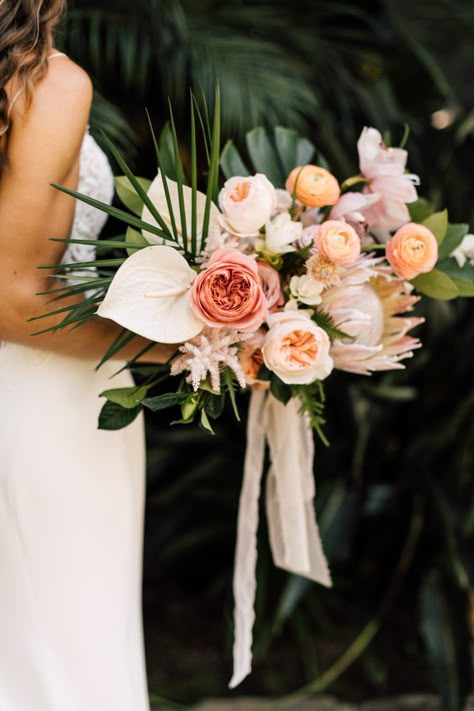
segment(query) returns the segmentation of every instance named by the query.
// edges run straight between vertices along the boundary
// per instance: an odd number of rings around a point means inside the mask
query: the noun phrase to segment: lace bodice
[[[79,175],[78,192],[94,198],[105,203],[111,203],[114,191],[114,180],[110,165],[104,153],[90,134],[86,133],[81,150]],[[74,239],[97,239],[107,219],[107,214],[78,200],[76,204],[74,219],[70,237]],[[68,244],[62,259],[62,264],[78,262],[91,261],[95,259],[95,249],[93,245]]]

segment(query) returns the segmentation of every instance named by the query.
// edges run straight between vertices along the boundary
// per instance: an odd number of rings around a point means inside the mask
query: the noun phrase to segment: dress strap
[[[59,57],[67,57],[67,55],[65,53],[61,52],[57,52],[48,56],[48,60],[50,60]]]

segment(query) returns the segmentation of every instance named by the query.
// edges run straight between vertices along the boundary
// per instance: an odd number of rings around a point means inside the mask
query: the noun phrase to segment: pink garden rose
[[[243,177],[235,176],[226,181],[219,195],[219,205],[222,211],[222,224],[229,232],[240,235],[253,236],[258,234],[259,230],[270,218],[277,206],[277,195],[274,187],[264,174],[257,174],[251,177]]]
[[[279,307],[284,305],[284,298],[281,289],[280,277],[278,271],[269,264],[263,260],[256,260],[261,286],[265,295],[269,312],[276,311]]]
[[[401,227],[389,241],[386,247],[386,256],[395,274],[401,278],[410,280],[422,273],[430,272],[435,266],[438,256],[438,244],[436,238],[430,230],[423,225],[411,222]]]
[[[303,311],[286,311],[270,315],[267,320],[270,328],[266,336],[262,351],[264,361],[266,366],[284,382],[288,384],[307,384],[326,378],[333,369],[333,361],[329,355],[330,341],[326,332],[322,329]]]
[[[359,237],[355,230],[348,223],[336,220],[328,220],[320,225],[317,229],[314,236],[314,244],[320,253],[336,264],[345,265],[350,264],[359,258],[361,251],[361,242]]]
[[[193,281],[190,294],[190,305],[195,316],[211,327],[229,326],[241,331],[255,331],[260,327],[266,318],[268,310],[264,292],[261,286],[256,260],[235,249],[217,249],[212,255],[205,269]]]

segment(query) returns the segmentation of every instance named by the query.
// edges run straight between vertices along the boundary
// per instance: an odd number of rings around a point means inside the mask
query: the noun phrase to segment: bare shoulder
[[[50,60],[47,74],[35,89],[33,100],[32,111],[42,111],[46,109],[54,109],[60,106],[63,114],[71,111],[84,113],[88,114],[92,98],[92,83],[90,78],[84,70],[67,57]]]
[[[19,101],[12,113],[12,128],[8,151],[10,164],[19,166],[24,172],[26,163],[39,162],[50,167],[53,172],[62,175],[67,174],[76,161],[88,123],[92,94],[92,83],[86,72],[68,58],[62,57],[50,61],[47,74],[37,85],[34,90],[31,106],[26,110],[23,101]]]

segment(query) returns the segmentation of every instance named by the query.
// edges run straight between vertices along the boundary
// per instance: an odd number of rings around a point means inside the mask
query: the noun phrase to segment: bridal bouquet
[[[105,357],[109,358],[137,333],[153,342],[177,344],[175,356],[165,366],[147,366],[145,382],[133,388],[108,390],[99,425],[111,429],[126,425],[143,409],[180,408],[182,423],[197,421],[210,432],[228,397],[238,418],[239,391],[251,389],[244,477],[240,504],[234,580],[235,612],[234,675],[230,686],[237,684],[250,672],[259,495],[266,443],[269,447],[271,464],[266,486],[266,505],[272,551],[276,565],[329,586],[331,582],[314,515],[313,428],[323,440],[324,381],[337,369],[360,375],[400,368],[422,343],[410,332],[423,321],[412,309],[423,296],[444,299],[474,295],[473,238],[466,225],[449,225],[446,211],[437,212],[417,195],[418,177],[406,171],[407,151],[386,145],[376,128],[364,128],[357,143],[360,173],[340,182],[310,142],[287,129],[276,128],[271,135],[259,128],[247,135],[247,157],[243,159],[231,141],[220,151],[218,105],[212,125],[192,99],[189,181],[185,176],[172,116],[166,146],[155,141],[159,171],[153,182],[135,177],[111,142],[107,143],[125,175],[117,179],[117,193],[130,212],[97,202],[94,198],[59,188],[128,224],[124,240],[96,242],[97,249],[123,249],[125,256],[63,267],[65,279],[80,268],[82,276],[64,287],[62,293],[84,292],[88,298],[69,312],[60,327],[80,323],[95,314],[118,322],[124,329]],[[207,176],[205,193],[198,190],[198,147],[196,126],[203,127],[203,150]],[[166,380],[170,392],[156,394]],[[219,167],[227,180],[220,187]]]

